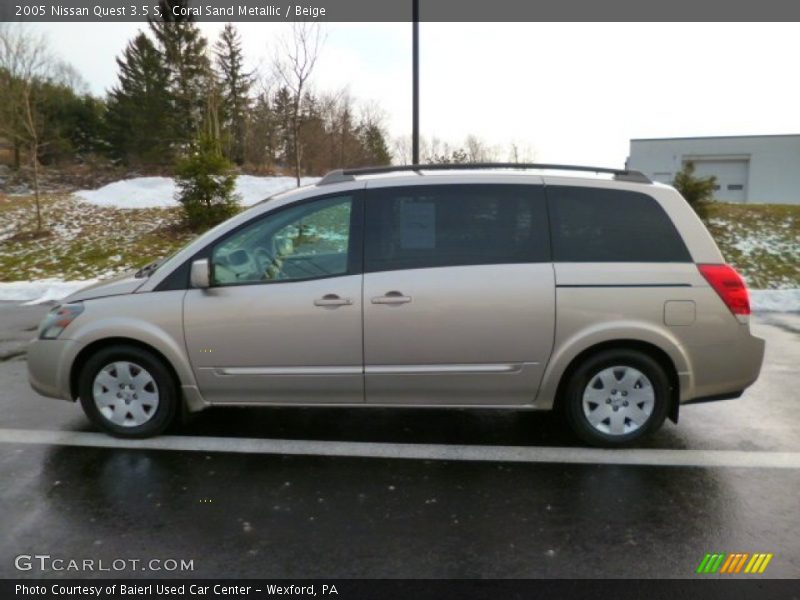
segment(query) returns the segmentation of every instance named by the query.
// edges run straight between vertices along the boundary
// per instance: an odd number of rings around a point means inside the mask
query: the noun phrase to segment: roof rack
[[[653,183],[650,179],[640,171],[586,166],[534,163],[468,163],[462,164],[447,163],[443,164],[416,164],[397,166],[387,166],[340,169],[328,172],[316,185],[325,185],[356,180],[355,176],[411,171],[421,175],[420,171],[474,170],[501,169],[528,170],[526,169],[572,171],[611,174],[617,180],[644,183]]]

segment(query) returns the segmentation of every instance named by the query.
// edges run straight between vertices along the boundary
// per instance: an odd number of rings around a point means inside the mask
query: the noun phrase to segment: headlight
[[[56,339],[68,327],[70,323],[84,311],[84,307],[82,303],[73,303],[54,307],[42,321],[39,327],[38,333],[39,339]]]

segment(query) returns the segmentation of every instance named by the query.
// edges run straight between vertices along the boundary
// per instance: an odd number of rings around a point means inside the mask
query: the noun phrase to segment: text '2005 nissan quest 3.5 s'
[[[74,293],[45,317],[27,355],[31,383],[40,394],[80,402],[92,422],[115,436],[142,437],[161,433],[180,412],[228,405],[292,405],[560,409],[582,441],[603,446],[623,445],[659,428],[667,416],[676,422],[681,403],[737,397],[759,377],[765,342],[749,333],[749,293],[738,273],[726,263],[698,216],[674,188],[651,182],[639,172],[543,165],[433,165],[334,171],[314,185],[280,194],[241,213],[204,234],[165,261]]]

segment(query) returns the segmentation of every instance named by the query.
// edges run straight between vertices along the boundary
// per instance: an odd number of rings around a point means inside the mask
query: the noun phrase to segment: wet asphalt
[[[800,576],[800,469],[519,463],[273,455],[14,444],[0,442],[0,577],[109,577],[108,572],[17,571],[13,561],[19,554],[48,554],[54,557],[111,561],[122,558],[193,560],[193,571],[165,573],[127,569],[113,575],[129,577],[422,577],[426,578],[521,577],[691,577],[706,552],[773,552],[766,576]],[[269,408],[259,409],[226,408],[203,412],[171,432],[178,435],[362,442],[569,447],[577,444],[554,414],[511,411]],[[753,332],[767,339],[767,356],[760,380],[738,400],[682,407],[680,425],[668,423],[639,448],[800,452],[800,314],[768,313],[754,317]],[[23,351],[46,307],[23,307],[0,302],[0,429],[90,432],[92,428],[75,404],[38,397],[27,385]]]

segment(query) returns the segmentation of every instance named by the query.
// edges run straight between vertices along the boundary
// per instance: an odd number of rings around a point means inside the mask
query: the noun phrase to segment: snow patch
[[[165,177],[140,177],[113,182],[96,190],[81,190],[74,193],[79,199],[98,206],[130,209],[141,208],[164,208],[175,205],[174,196],[176,188],[173,179]]]
[[[754,311],[763,312],[795,312],[800,311],[800,289],[782,289],[778,290],[750,290],[751,307]]]
[[[730,245],[735,248],[748,258],[755,253],[764,253],[778,256],[790,253],[796,253],[798,250],[798,245],[796,241],[789,241],[783,236],[766,232],[760,232],[757,234],[739,234],[738,239]]]
[[[296,187],[296,180],[291,177],[260,177],[248,175],[239,175],[236,181],[236,192],[240,197],[240,203],[244,206],[250,206],[265,199],[274,194],[291,189]],[[316,177],[301,177],[301,186],[314,184],[320,179]]]
[[[177,189],[174,179],[165,177],[138,177],[114,182],[95,190],[81,190],[73,193],[78,199],[102,207],[111,207],[123,209],[166,208],[173,207],[179,204],[175,198]],[[293,177],[262,177],[247,175],[239,175],[236,180],[235,193],[239,195],[241,205],[250,206],[276,193],[294,188],[297,184]],[[317,182],[319,178],[311,177],[303,177],[300,185],[309,185]]]
[[[0,301],[11,301],[20,302],[26,305],[38,304],[50,301],[58,301],[68,296],[82,288],[97,282],[97,279],[72,281],[65,281],[54,279],[43,279],[45,280],[31,281],[0,282]]]

